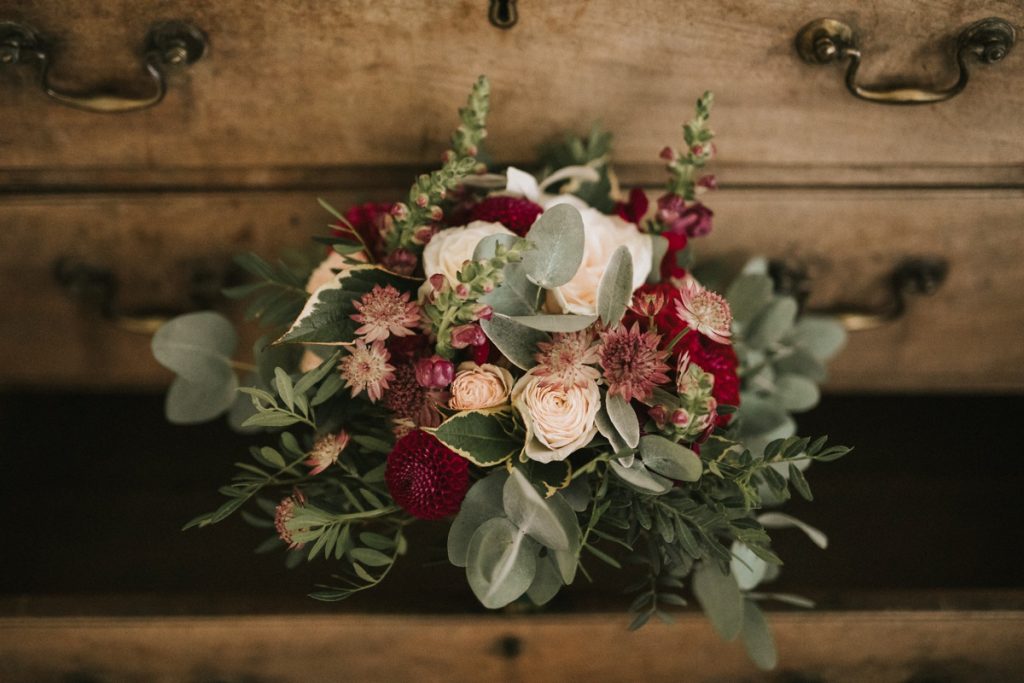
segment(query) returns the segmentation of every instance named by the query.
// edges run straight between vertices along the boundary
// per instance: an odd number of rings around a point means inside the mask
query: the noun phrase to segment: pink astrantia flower
[[[349,443],[350,435],[343,430],[336,434],[327,434],[316,441],[309,453],[309,457],[303,463],[312,468],[309,473],[312,476],[321,473],[329,466],[337,462],[339,456]]]
[[[652,393],[655,386],[670,381],[667,372],[670,368],[664,361],[669,352],[658,349],[661,339],[660,335],[652,331],[642,331],[636,322],[629,328],[621,326],[604,331],[601,336],[600,364],[604,372],[604,378],[608,386],[608,395],[619,395],[628,401],[634,399],[646,400]]]
[[[594,333],[589,329],[576,332],[554,334],[551,342],[541,342],[537,344],[539,352],[534,355],[539,365],[532,372],[541,379],[541,384],[558,384],[565,388],[573,386],[581,387],[598,379],[601,375],[595,366],[599,361],[599,348],[595,343]]]
[[[691,279],[681,289],[681,295],[675,306],[676,314],[691,327],[712,340],[724,344],[730,344],[732,317],[729,306],[725,299],[716,293],[704,288]]]
[[[371,291],[363,295],[358,301],[354,301],[353,306],[360,312],[351,315],[351,320],[363,324],[354,332],[364,336],[367,343],[386,339],[391,335],[402,337],[414,334],[413,328],[419,324],[421,320],[418,304],[409,300],[411,295],[407,292],[401,293],[391,285],[384,287],[376,284]]]
[[[296,508],[300,508],[305,505],[307,500],[305,496],[299,489],[295,489],[292,495],[282,499],[275,509],[274,522],[275,528],[281,540],[291,549],[301,548],[304,543],[293,540],[293,531],[288,526],[288,522],[294,517]]]
[[[346,380],[346,386],[352,389],[352,398],[365,390],[372,402],[377,402],[382,397],[383,392],[394,378],[395,367],[389,364],[390,356],[382,341],[375,341],[369,346],[360,338],[349,350],[349,355],[340,360],[339,369],[342,378]]]

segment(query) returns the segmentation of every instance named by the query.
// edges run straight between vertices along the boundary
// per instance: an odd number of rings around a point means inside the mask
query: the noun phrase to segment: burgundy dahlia
[[[445,446],[433,436],[420,430],[414,430],[399,440],[388,457],[385,477],[387,486],[396,503],[407,512],[417,518],[430,520],[443,518],[457,513],[469,487],[468,461]]]
[[[543,211],[542,207],[525,198],[504,196],[487,197],[472,208],[470,215],[470,220],[476,220],[501,223],[520,236],[524,236]]]

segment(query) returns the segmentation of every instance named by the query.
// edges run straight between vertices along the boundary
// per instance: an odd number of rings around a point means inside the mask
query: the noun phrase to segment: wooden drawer
[[[1024,249],[1024,191],[1018,190],[830,190],[721,191],[711,199],[717,220],[715,233],[696,244],[703,261],[717,258],[736,265],[753,254],[790,258],[807,265],[814,279],[811,303],[818,306],[852,302],[873,305],[886,296],[884,281],[903,257],[924,255],[942,257],[951,263],[948,279],[935,296],[914,301],[903,319],[880,329],[852,334],[848,347],[834,365],[829,389],[847,391],[991,391],[1024,389],[1024,347],[1018,341],[1024,326],[1024,271],[1017,266]],[[0,251],[0,278],[5,284],[4,306],[0,307],[0,382],[11,385],[156,387],[169,378],[149,356],[148,339],[116,329],[75,307],[53,278],[54,264],[63,258],[112,270],[121,284],[120,304],[125,308],[186,307],[189,275],[200,268],[222,276],[236,251],[250,249],[268,255],[305,243],[326,218],[309,191],[296,192],[0,196],[0,228],[5,248]],[[367,197],[393,197],[395,191],[328,193],[329,199],[340,207]]]
[[[519,24],[503,31],[487,23],[487,2],[374,2],[317,3],[307,0],[111,2],[99,12],[93,3],[3,0],[0,18],[28,22],[58,45],[51,76],[62,89],[82,90],[113,80],[129,91],[142,89],[138,52],[148,26],[159,19],[191,20],[209,35],[209,54],[185,72],[174,74],[167,100],[152,110],[120,116],[89,114],[52,103],[40,92],[35,72],[27,66],[0,69],[0,182],[32,187],[55,182],[88,185],[109,183],[200,184],[212,182],[210,168],[227,172],[226,182],[267,185],[294,179],[305,168],[433,164],[445,146],[458,106],[476,75],[487,72],[494,86],[489,151],[499,162],[532,160],[537,145],[565,131],[584,131],[596,120],[617,134],[617,161],[655,167],[660,146],[679,139],[679,127],[701,90],[714,89],[720,104],[713,121],[721,136],[722,180],[736,183],[829,182],[838,178],[872,184],[892,182],[1024,183],[1023,50],[1020,46],[996,66],[971,64],[968,90],[949,102],[921,107],[882,106],[853,99],[842,86],[843,65],[811,66],[799,60],[793,38],[806,22],[829,15],[855,26],[865,58],[859,78],[867,84],[900,80],[937,88],[956,80],[952,46],[958,32],[970,22],[995,14],[1018,26],[1024,22],[1024,7],[1010,0],[901,2],[869,7],[816,0],[780,0],[762,3],[708,3],[649,0],[641,2],[519,3]],[[99,170],[132,170],[136,175],[103,175]]]

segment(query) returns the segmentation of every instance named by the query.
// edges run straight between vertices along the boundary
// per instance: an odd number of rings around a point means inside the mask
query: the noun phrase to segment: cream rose
[[[454,410],[475,410],[500,406],[507,403],[513,383],[513,379],[509,370],[490,364],[479,365],[473,362],[464,362],[458,366],[457,373],[449,388],[450,394],[449,407]]]
[[[477,244],[485,237],[497,234],[515,235],[514,233],[499,223],[480,221],[474,221],[465,226],[446,229],[435,234],[425,247],[422,258],[425,274],[428,279],[434,274],[441,273],[454,285],[457,281],[456,275],[466,261],[471,259]]]
[[[646,280],[650,272],[652,257],[652,242],[649,235],[639,232],[636,225],[627,222],[617,216],[608,216],[592,208],[583,208],[581,212],[584,224],[585,238],[583,260],[574,277],[566,284],[548,293],[548,304],[551,309],[564,313],[591,315],[596,313],[598,286],[613,254],[618,247],[626,246],[631,253],[633,265],[633,289],[640,287]]]
[[[566,389],[557,384],[543,384],[545,378],[535,375],[532,370],[518,380],[511,394],[513,405],[522,417],[527,430],[525,452],[528,458],[541,462],[561,461],[590,442],[598,431],[595,422],[600,405],[600,394],[597,383],[591,380],[581,385],[575,385]]]

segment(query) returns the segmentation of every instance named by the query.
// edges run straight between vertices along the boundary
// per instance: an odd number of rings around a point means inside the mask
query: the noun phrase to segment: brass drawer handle
[[[136,96],[100,91],[79,94],[63,92],[50,85],[49,76],[52,63],[50,49],[36,31],[25,25],[13,22],[0,22],[0,64],[11,65],[34,62],[38,64],[41,87],[48,96],[64,105],[91,112],[114,113],[134,111],[152,107],[164,98],[167,88],[165,68],[190,65],[202,57],[206,49],[206,38],[200,30],[186,22],[172,21],[155,24],[147,34],[143,52],[143,65],[152,85],[150,94]]]
[[[129,310],[118,304],[120,282],[117,276],[111,269],[62,257],[53,264],[53,275],[56,282],[72,301],[87,313],[95,315],[121,329],[135,334],[152,335],[162,325],[172,318],[187,311],[156,308],[135,309]],[[224,276],[203,263],[189,264],[188,297],[190,304],[189,310],[199,310],[212,308],[219,298],[225,279],[230,279],[231,273]]]
[[[794,296],[805,313],[821,314],[838,318],[848,331],[858,331],[874,329],[899,320],[906,313],[908,296],[933,295],[945,280],[949,266],[943,258],[907,258],[895,268],[887,280],[889,294],[888,301],[875,308],[852,304],[840,304],[826,308],[805,308],[805,303],[810,294],[810,279],[804,265],[775,260],[769,262],[769,272],[775,283],[777,292]]]
[[[948,100],[962,92],[968,83],[967,57],[972,54],[981,62],[989,64],[1000,61],[1008,54],[1015,42],[1015,28],[1002,18],[987,18],[970,25],[960,32],[956,45],[956,58],[959,74],[955,83],[945,89],[931,90],[913,87],[897,87],[887,88],[857,85],[856,77],[863,57],[852,29],[848,24],[832,19],[825,18],[811,22],[802,28],[796,38],[796,47],[800,56],[809,64],[827,64],[849,58],[845,81],[848,90],[857,97],[869,101],[888,104],[926,104]]]

